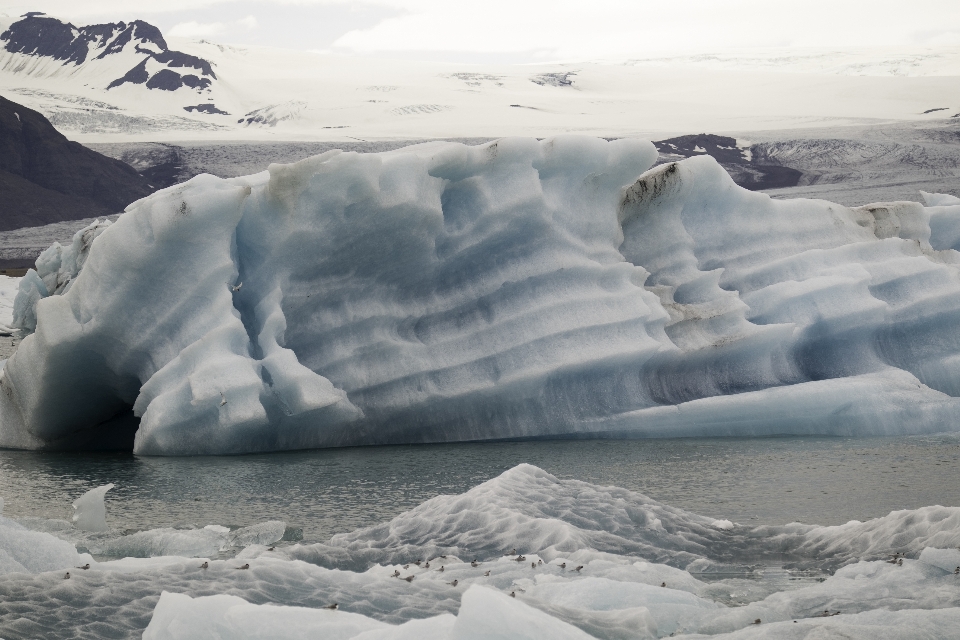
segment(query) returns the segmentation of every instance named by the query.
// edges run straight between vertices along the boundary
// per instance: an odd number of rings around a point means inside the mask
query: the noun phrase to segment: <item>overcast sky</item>
[[[344,53],[400,55],[491,62],[521,62],[564,59],[645,57],[682,52],[724,52],[764,48],[918,47],[960,44],[960,0],[802,0],[794,3],[781,0],[487,0],[472,2],[453,0],[372,0],[347,2],[330,0],[59,0],[0,0],[0,12],[13,16],[28,11],[43,11],[79,24],[140,18],[156,24],[168,35],[203,38],[222,43],[255,44],[309,50],[326,50]]]

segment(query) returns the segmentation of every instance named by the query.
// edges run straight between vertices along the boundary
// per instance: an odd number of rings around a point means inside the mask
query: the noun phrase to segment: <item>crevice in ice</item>
[[[110,419],[80,430],[69,433],[57,439],[48,441],[47,448],[57,450],[100,451],[133,451],[136,434],[140,425],[140,418],[134,414],[132,406],[127,406]]]

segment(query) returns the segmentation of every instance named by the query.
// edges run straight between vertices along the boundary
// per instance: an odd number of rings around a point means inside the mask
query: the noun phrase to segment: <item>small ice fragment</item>
[[[920,193],[927,207],[938,206],[950,206],[960,204],[960,199],[955,196],[948,194],[929,193],[921,190]]]
[[[105,509],[104,498],[107,491],[115,487],[112,483],[92,489],[73,502],[75,512],[72,519],[78,529],[85,531],[96,532],[108,531],[108,527],[105,520]]]
[[[711,524],[714,528],[722,530],[730,530],[734,528],[734,523],[728,520],[714,520]]]
[[[223,533],[225,534],[230,532],[230,528],[219,525],[211,524],[212,525],[207,525],[203,527],[203,529],[211,531],[218,533]]]

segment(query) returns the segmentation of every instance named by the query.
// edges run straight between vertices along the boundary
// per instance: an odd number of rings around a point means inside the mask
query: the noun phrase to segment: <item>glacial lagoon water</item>
[[[459,494],[525,461],[556,476],[636,490],[667,504],[709,516],[747,524],[783,524],[791,521],[828,525],[883,516],[891,511],[931,505],[960,506],[960,434],[872,438],[817,438],[809,437],[505,442],[353,448],[227,457],[166,458],[109,453],[46,453],[0,450],[0,491],[6,516],[70,519],[73,500],[92,487],[114,482],[106,500],[109,526],[118,532],[178,525],[246,526],[272,519],[285,521],[289,527],[301,529],[305,541],[324,541],[332,535],[383,522],[439,494]]]

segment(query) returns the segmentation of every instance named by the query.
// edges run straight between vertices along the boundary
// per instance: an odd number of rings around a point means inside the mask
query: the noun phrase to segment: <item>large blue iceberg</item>
[[[897,434],[955,430],[960,400],[960,199],[926,194],[932,206],[903,202],[849,208],[819,200],[777,200],[739,188],[713,159],[705,156],[655,167],[656,151],[650,142],[572,137],[501,140],[477,147],[433,142],[382,154],[331,152],[229,181],[205,174],[137,201],[114,224],[98,223],[77,234],[71,247],[52,246],[22,282],[14,319],[28,335],[0,372],[0,446],[28,448],[132,447],[139,454],[215,454],[354,445],[548,437],[625,437],[784,434]]]

